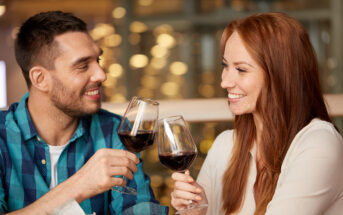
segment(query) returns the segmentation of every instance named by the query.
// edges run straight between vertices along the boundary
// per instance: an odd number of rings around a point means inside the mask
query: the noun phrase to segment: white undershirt
[[[48,145],[49,147],[50,158],[51,168],[51,180],[50,187],[48,188],[53,189],[56,185],[57,187],[58,182],[57,169],[57,163],[60,156],[62,152],[67,145],[66,143],[65,145],[59,146],[54,146]]]

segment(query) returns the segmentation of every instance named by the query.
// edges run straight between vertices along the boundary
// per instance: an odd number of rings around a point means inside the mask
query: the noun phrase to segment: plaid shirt
[[[27,104],[28,92],[19,103],[15,103],[10,106],[9,111],[0,111],[0,214],[17,210],[22,208],[30,204],[48,192],[51,179],[50,157],[48,145],[40,138],[35,128],[27,108]],[[97,114],[80,119],[77,129],[60,156],[57,167],[58,179],[58,183],[63,182],[79,170],[98,149],[105,148],[125,149],[117,134],[117,128],[119,125],[121,117],[101,109]],[[137,165],[138,169],[134,175],[134,179],[127,184],[138,191],[138,196],[128,195],[124,195],[114,191],[108,191],[93,197],[84,201],[80,204],[84,211],[89,214],[95,211],[97,215],[108,214],[168,214],[168,207],[163,206],[155,199],[150,186],[150,178],[143,173],[142,162]]]

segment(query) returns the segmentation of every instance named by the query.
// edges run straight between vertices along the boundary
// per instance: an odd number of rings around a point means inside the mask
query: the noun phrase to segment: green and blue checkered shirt
[[[28,92],[19,103],[12,104],[8,110],[0,112],[0,214],[17,210],[27,206],[35,201],[49,191],[49,187],[51,179],[51,173],[49,147],[39,136],[35,128],[27,108],[27,104]],[[101,109],[97,114],[81,118],[74,134],[61,154],[57,165],[58,183],[63,182],[79,170],[98,149],[105,148],[125,149],[117,134],[117,128],[122,117]],[[80,204],[84,211],[89,214],[95,211],[97,215],[118,214],[130,214],[134,215],[151,214],[168,214],[168,207],[163,206],[155,199],[150,186],[150,178],[143,173],[142,162],[137,165],[138,169],[134,175],[134,179],[127,184],[138,191],[138,196],[126,195],[113,191],[108,191],[93,197],[84,201]]]

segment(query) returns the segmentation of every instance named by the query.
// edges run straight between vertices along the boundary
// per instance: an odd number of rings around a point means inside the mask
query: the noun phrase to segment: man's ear
[[[49,90],[49,71],[45,68],[39,65],[32,67],[29,72],[29,76],[33,87],[37,88],[37,89],[45,92]]]

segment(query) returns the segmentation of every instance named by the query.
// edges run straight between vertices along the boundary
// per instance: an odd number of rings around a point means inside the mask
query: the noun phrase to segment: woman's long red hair
[[[263,167],[258,169],[256,181],[254,187],[254,193],[256,205],[255,215],[260,215],[265,213],[267,205],[273,197],[283,161],[287,151],[295,135],[315,117],[331,122],[324,101],[319,81],[318,66],[316,56],[308,35],[303,26],[296,20],[282,13],[264,13],[231,22],[225,29],[221,41],[222,54],[227,40],[233,32],[237,32],[243,41],[246,49],[253,58],[265,72],[265,85],[261,92],[256,105],[256,109],[263,121],[263,127],[260,144],[260,154]],[[256,130],[252,114],[235,116],[235,136],[232,157],[223,178],[223,209],[227,215],[238,211],[242,205],[248,177],[250,156],[249,152],[256,137]]]

